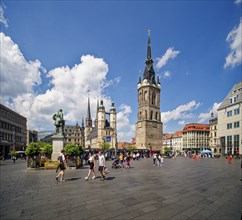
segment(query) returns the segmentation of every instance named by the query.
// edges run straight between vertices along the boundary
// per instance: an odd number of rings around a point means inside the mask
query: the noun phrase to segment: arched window
[[[140,110],[139,115],[139,119],[143,118],[142,117],[142,112]]]
[[[156,95],[154,91],[152,94],[152,103],[150,104],[155,105],[156,104],[155,99],[156,101]]]
[[[144,93],[144,101],[148,100],[148,92],[146,90]]]
[[[145,110],[145,119],[147,119],[147,110]]]
[[[150,120],[154,119],[153,118],[153,111],[151,111],[150,114]]]
[[[158,112],[156,112],[156,114],[155,119],[158,120]]]
[[[139,92],[139,101],[143,100],[142,99],[142,92]]]

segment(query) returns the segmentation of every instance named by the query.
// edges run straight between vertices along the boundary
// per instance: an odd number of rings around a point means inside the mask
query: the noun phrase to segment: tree
[[[110,148],[110,144],[104,141],[104,142],[100,144],[100,146],[103,152],[104,151],[105,152],[106,151]]]
[[[42,153],[46,155],[51,155],[53,150],[52,147],[52,145],[48,143],[43,143]]]
[[[85,150],[85,148],[81,146],[78,146],[78,149],[79,155],[83,154]]]
[[[41,151],[40,146],[40,144],[36,142],[33,142],[29,144],[27,148],[25,153],[27,154],[25,155],[32,156],[37,156],[39,155]]]
[[[17,156],[17,155],[16,151],[11,151],[10,154],[11,157],[16,156]]]
[[[67,144],[64,148],[65,154],[68,156],[75,156],[80,155],[80,151],[79,147],[75,144]]]
[[[135,151],[137,149],[136,146],[129,146],[126,148],[130,151]]]
[[[168,147],[164,147],[164,155],[168,156],[170,151],[170,148]]]

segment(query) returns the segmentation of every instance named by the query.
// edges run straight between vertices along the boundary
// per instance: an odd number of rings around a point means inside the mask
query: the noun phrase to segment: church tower
[[[86,147],[91,146],[91,140],[90,138],[92,130],[92,121],[90,107],[90,100],[88,95],[88,101],[87,114],[86,121],[85,136],[85,145]]]
[[[148,39],[147,56],[145,64],[145,68],[143,76],[143,79],[139,78],[138,86],[138,119],[136,125],[136,145],[137,149],[145,149],[158,150],[162,150],[162,141],[163,125],[161,121],[160,114],[160,87],[159,76],[156,81],[155,76],[155,72],[153,68],[153,62],[151,54],[150,31],[148,33]]]

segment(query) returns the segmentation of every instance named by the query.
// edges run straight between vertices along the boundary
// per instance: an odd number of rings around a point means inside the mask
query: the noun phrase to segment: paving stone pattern
[[[144,159],[137,161],[131,163],[131,169],[111,169],[111,161],[108,162],[110,173],[105,181],[98,179],[85,181],[84,177],[88,174],[88,166],[77,170],[67,170],[65,176],[66,182],[57,182],[55,179],[56,174],[54,170],[47,170],[27,171],[25,161],[17,160],[15,165],[10,161],[1,162],[0,169],[1,172],[0,187],[0,220],[21,219],[66,219],[86,219],[90,220],[115,219],[142,219],[146,220],[165,219],[179,220],[188,219],[198,220],[203,219],[220,219],[237,220],[241,219],[241,175],[240,160],[233,160],[233,164],[228,164],[225,158],[217,159],[201,159],[200,161],[187,158],[179,157],[176,159],[165,159],[165,167],[154,167],[152,164],[152,159]]]

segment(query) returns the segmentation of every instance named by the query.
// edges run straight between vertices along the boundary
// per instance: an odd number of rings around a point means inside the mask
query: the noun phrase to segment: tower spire
[[[156,84],[155,76],[155,72],[153,68],[153,62],[151,54],[151,50],[150,35],[150,30],[148,30],[148,40],[147,53],[147,57],[145,63],[146,64],[143,76],[143,79],[147,79],[149,83]]]
[[[147,59],[145,60],[149,61],[147,60],[151,61],[152,60],[151,53],[151,49],[150,36],[150,29],[148,29],[148,40],[147,53]]]
[[[91,119],[90,105],[90,100],[88,95],[88,103],[87,114],[87,118],[90,119]]]
[[[86,123],[86,127],[92,127],[91,110],[90,112],[90,100],[88,95],[88,101],[87,114]]]
[[[99,103],[99,99],[97,99],[97,108],[96,113],[95,126],[97,129],[98,125],[98,117]]]

